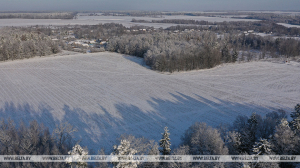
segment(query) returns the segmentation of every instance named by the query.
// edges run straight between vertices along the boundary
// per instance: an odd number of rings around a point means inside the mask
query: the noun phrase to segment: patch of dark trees
[[[269,21],[277,23],[285,23],[295,25],[300,25],[300,15],[292,14],[269,13],[249,13],[249,15],[245,17],[239,17],[237,16],[232,18],[252,19],[255,19]]]
[[[132,19],[132,22],[143,23],[162,23],[179,24],[200,25],[202,26],[197,26],[193,27],[196,30],[209,30],[221,33],[222,32],[230,32],[235,30],[242,31],[247,31],[252,30],[256,32],[265,33],[269,34],[270,33],[281,36],[287,36],[285,35],[294,36],[299,36],[300,34],[300,29],[295,27],[291,27],[289,28],[282,25],[278,25],[277,22],[272,21],[268,20],[262,21],[250,21],[246,22],[246,21],[217,22],[200,21],[196,20],[177,19],[173,19],[153,20],[152,21],[142,20]],[[180,25],[181,26],[173,26],[169,28],[166,29],[168,30],[184,30],[184,26]],[[188,27],[188,29],[191,29],[191,27]]]
[[[57,33],[52,33],[48,35],[55,35],[58,39],[62,39],[62,35],[67,35],[67,31],[73,31],[74,33],[75,38],[80,39],[100,39],[105,40],[124,35],[130,35],[128,34],[135,35],[140,34],[144,34],[147,32],[140,30],[143,29],[149,29],[153,30],[155,28],[150,28],[146,26],[142,26],[136,25],[129,28],[127,28],[121,24],[115,23],[104,23],[106,24],[88,25],[83,25],[67,26],[63,26],[57,27],[56,32],[60,32],[58,36]],[[44,30],[40,30],[46,33],[43,31],[49,32],[49,28],[44,28]],[[131,31],[126,31],[129,30]]]
[[[104,39],[108,39],[115,36],[120,36],[126,33],[126,27],[121,24],[115,23],[104,23],[106,24],[90,25],[78,25],[73,28],[69,28],[69,30],[73,30],[74,32],[75,37],[81,39],[79,38],[94,39],[100,39],[98,38]],[[66,29],[67,29],[66,27],[62,27],[61,30]]]
[[[217,36],[213,32],[193,33],[175,34],[162,32],[164,33],[144,34],[145,35],[128,36],[123,36],[116,38],[110,40],[107,46],[108,51],[116,52],[143,57],[147,65],[151,66],[152,69],[162,71],[167,71],[171,72],[176,71],[198,69],[206,68],[210,68],[220,64],[221,60],[221,53],[219,52],[220,48],[217,40]]]
[[[224,62],[226,63],[238,61],[250,61],[254,59],[263,59],[267,57],[292,57],[300,55],[300,40],[280,38],[275,39],[269,36],[267,38],[252,34],[246,35],[244,33],[240,34],[238,32],[221,34],[219,38],[213,31],[194,31],[192,32],[183,32],[179,33],[163,32],[151,33],[153,34],[129,35],[123,36],[110,39],[106,49],[109,51],[132,55],[144,58],[146,64],[150,66],[154,70],[171,72],[178,71],[183,71],[196,69],[211,68]],[[252,50],[259,51],[258,54],[253,54]]]

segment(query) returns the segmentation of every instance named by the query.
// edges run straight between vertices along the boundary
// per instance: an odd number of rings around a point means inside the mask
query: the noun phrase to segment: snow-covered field
[[[278,23],[276,24],[280,25],[290,28],[294,27],[299,28],[300,28],[300,26],[299,25],[295,25],[284,23]]]
[[[97,150],[101,147],[111,150],[117,136],[124,133],[145,137],[150,139],[159,140],[164,127],[169,126],[172,144],[177,145],[180,141],[180,137],[186,129],[195,122],[205,122],[212,126],[216,126],[221,123],[231,123],[237,115],[250,115],[253,111],[263,115],[269,112],[280,108],[290,112],[300,100],[300,64],[295,62],[287,63],[258,62],[227,64],[212,69],[187,72],[182,72],[171,74],[155,72],[142,65],[142,60],[140,58],[105,52],[106,53],[81,54],[28,59],[5,62],[0,62],[0,115],[6,119],[11,118],[17,123],[22,120],[26,122],[35,119],[52,129],[61,122],[68,122],[78,129],[76,137],[82,140],[81,144]]]
[[[134,18],[138,20],[145,20],[149,21],[153,20],[172,19],[189,19],[202,21],[201,20],[212,22],[235,21],[257,21],[253,19],[240,19],[226,18],[216,17],[194,16],[185,16],[181,15],[171,16],[163,16],[163,18],[143,17],[121,16],[80,16],[80,14],[79,13],[78,19],[69,20],[53,19],[0,19],[0,27],[7,26],[28,26],[43,25],[47,26],[52,25],[52,26],[73,25],[96,25],[102,23],[102,24],[107,23],[118,23],[122,24],[126,27],[130,27],[136,25],[140,25],[152,27],[157,28],[161,28],[159,27],[165,28],[176,25],[178,25],[179,24],[157,23],[135,23],[131,22],[133,18]]]

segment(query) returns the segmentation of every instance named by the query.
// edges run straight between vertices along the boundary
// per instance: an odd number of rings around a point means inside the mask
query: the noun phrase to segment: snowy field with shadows
[[[294,72],[299,71],[299,64],[282,64],[267,62],[255,62],[230,64],[216,67],[212,69],[169,74],[159,73],[144,67],[140,58],[131,57],[113,53],[106,52],[91,54],[80,54],[58,57],[48,57],[4,62],[0,62],[0,114],[1,118],[14,120],[17,125],[21,121],[27,124],[32,120],[36,120],[53,130],[55,126],[65,122],[72,124],[79,131],[74,133],[74,137],[80,144],[96,151],[103,147],[109,152],[116,143],[116,139],[122,134],[131,134],[137,137],[141,136],[158,141],[165,126],[169,126],[171,142],[174,147],[180,143],[180,138],[188,127],[197,122],[204,122],[215,127],[222,123],[232,123],[236,116],[241,115],[249,116],[254,112],[263,116],[267,113],[281,109],[290,112],[299,101],[300,89],[300,76]]]

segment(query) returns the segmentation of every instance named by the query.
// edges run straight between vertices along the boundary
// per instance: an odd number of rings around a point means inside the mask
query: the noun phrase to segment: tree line
[[[232,124],[221,124],[215,128],[209,126],[205,123],[195,123],[187,129],[182,136],[180,145],[176,147],[171,147],[171,139],[172,135],[166,126],[161,139],[158,143],[153,140],[149,140],[143,137],[136,137],[132,135],[122,134],[116,141],[117,145],[113,146],[109,154],[102,149],[98,151],[99,155],[177,155],[300,155],[300,104],[296,104],[295,111],[291,113],[291,121],[287,120],[286,112],[282,110],[275,112],[270,112],[263,117],[259,114],[253,113],[250,117],[246,116],[237,116]],[[86,148],[82,148],[71,135],[75,130],[69,123],[58,124],[51,134],[49,129],[36,121],[31,121],[28,126],[22,122],[17,127],[11,119],[6,121],[2,119],[0,122],[0,155],[58,155],[77,154],[82,155],[95,154]],[[291,167],[295,167],[299,164],[286,162],[276,163],[177,163],[162,163],[154,162],[150,163],[126,162],[119,162],[117,161],[110,163],[103,162],[89,165],[83,162],[72,163],[80,167],[143,167],[201,167],[205,168],[210,167],[253,167],[258,168]],[[61,163],[24,163],[0,163],[1,167],[68,167],[71,162]]]
[[[232,21],[226,22],[228,21],[220,22],[210,22],[201,20],[201,21],[189,19],[190,20],[184,19],[172,19],[154,20],[150,21],[144,20],[131,19],[133,20],[130,22],[145,23],[161,23],[180,24],[199,25],[197,29],[208,30],[220,33],[233,31],[234,30],[244,31],[253,30],[256,32],[265,33],[270,33],[275,34],[281,36],[289,35],[292,36],[298,36],[300,33],[300,29],[295,27],[291,27],[289,28],[282,25],[277,25],[278,22],[270,21],[272,20],[254,21]],[[183,29],[179,27],[180,28],[176,29],[173,28],[178,26],[173,26],[170,28],[167,29],[169,30],[181,30]]]
[[[135,35],[126,35],[110,39],[106,49],[109,51],[141,57],[143,57],[146,64],[150,66],[153,70],[173,72],[176,71],[183,71],[196,69],[211,68],[224,62],[226,63],[238,61],[250,61],[254,59],[261,59],[269,57],[292,57],[300,55],[300,41],[290,38],[278,38],[276,39],[269,36],[265,37],[252,34],[247,35],[236,32],[224,33],[217,36],[217,34],[211,31],[190,31],[188,32],[175,33],[167,32],[159,32]],[[259,51],[259,54],[255,54],[252,50]]]
[[[39,12],[31,13],[27,12],[17,13],[12,12],[8,13],[1,13],[0,11],[0,19],[12,19],[16,18],[25,19],[73,19],[77,14],[77,12],[67,12],[49,13]]]
[[[271,13],[249,13],[248,16],[244,17],[241,17],[237,16],[233,18],[235,18],[255,19],[271,21],[277,23],[286,23],[296,25],[300,25],[300,16],[295,14],[289,14]]]

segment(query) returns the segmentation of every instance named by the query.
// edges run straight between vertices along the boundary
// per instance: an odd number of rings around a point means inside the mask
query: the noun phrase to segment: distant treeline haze
[[[10,19],[14,18],[27,19],[73,19],[77,14],[77,12],[68,12],[46,13],[42,12],[28,13],[14,13],[10,12],[12,13],[0,13],[0,19]]]
[[[185,27],[184,24],[189,25],[197,25],[199,26],[194,26],[193,29],[198,30],[208,30],[216,32],[216,33],[231,32],[235,30],[238,31],[243,31],[254,30],[255,32],[266,33],[272,33],[276,35],[282,36],[287,35],[298,36],[300,33],[300,29],[296,27],[290,27],[290,28],[280,25],[275,22],[266,20],[262,21],[234,21],[226,22],[228,21],[220,22],[213,22],[193,20],[181,19],[174,19],[152,20],[153,21],[142,20],[132,19],[132,22],[143,23],[161,23],[180,24],[182,25],[177,26],[172,26],[166,29],[169,30],[183,30],[186,28],[190,29],[193,27]]]

